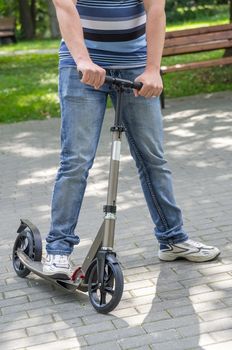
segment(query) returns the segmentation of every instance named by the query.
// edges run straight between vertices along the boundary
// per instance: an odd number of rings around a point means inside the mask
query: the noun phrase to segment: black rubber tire
[[[123,293],[124,281],[122,271],[118,262],[112,262],[109,258],[109,261],[106,257],[105,265],[104,286],[104,292],[101,291],[98,283],[97,272],[97,258],[93,264],[89,275],[88,284],[88,290],[89,296],[91,303],[98,313],[106,314],[114,310],[119,303],[121,299]],[[107,293],[111,297],[108,302],[106,301]]]
[[[29,275],[31,271],[26,267],[23,265],[19,258],[17,254],[17,250],[20,249],[29,257],[34,261],[41,261],[42,251],[42,240],[40,243],[37,236],[35,240],[35,238],[32,231],[28,228],[25,229],[25,230],[19,233],[15,241],[13,249],[12,258],[13,266],[15,271],[19,277],[24,278],[28,275]]]

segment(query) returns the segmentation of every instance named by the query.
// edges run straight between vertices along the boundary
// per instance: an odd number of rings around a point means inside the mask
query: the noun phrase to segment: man
[[[58,275],[66,276],[70,274],[69,257],[73,250],[73,246],[79,243],[79,237],[74,234],[84,194],[88,172],[92,165],[95,155],[106,105],[107,95],[111,97],[113,104],[117,104],[115,93],[104,83],[105,75],[142,82],[144,87],[138,92],[125,94],[123,101],[123,121],[132,156],[135,160],[146,201],[155,227],[155,234],[160,244],[158,255],[161,260],[172,261],[179,257],[198,262],[212,260],[220,254],[218,249],[190,240],[183,228],[182,215],[175,202],[170,171],[165,166],[166,162],[163,156],[163,130],[159,99],[163,87],[160,72],[160,66],[165,34],[165,0],[78,0],[53,0],[63,38],[60,49],[60,64],[59,91],[62,117],[61,126],[61,148],[60,166],[55,183],[52,202],[51,228],[46,240],[47,257],[44,266],[44,272],[54,277]],[[80,81],[78,71],[84,75]]]

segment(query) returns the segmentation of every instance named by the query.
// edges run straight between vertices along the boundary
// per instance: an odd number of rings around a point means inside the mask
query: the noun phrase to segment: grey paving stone
[[[231,317],[232,315],[232,307],[224,307],[226,308],[221,308],[218,310],[209,311],[205,312],[199,313],[199,316],[205,321],[218,320],[216,319]]]
[[[136,350],[150,350],[151,349],[150,346],[149,346],[143,345],[145,346],[137,347],[136,346]]]
[[[122,319],[113,319],[112,321],[116,327],[117,328],[123,328],[129,326],[127,325],[131,326],[144,325],[144,329],[146,329],[148,323],[149,325],[154,323],[154,325],[162,323],[163,320],[170,320],[171,316],[165,311],[161,312],[153,312],[153,310],[151,306],[149,313],[142,314],[131,316],[125,317]]]
[[[148,271],[146,267],[143,266],[141,267],[129,269],[124,269],[123,273],[124,277],[136,275],[142,275]],[[159,274],[159,271],[158,272]]]
[[[1,323],[0,325],[0,329],[3,333],[4,331],[5,330],[10,331],[12,330],[25,329],[26,327],[37,326],[41,324],[45,325],[46,324],[52,323],[53,319],[49,316],[45,316],[36,318],[32,318],[22,319],[21,318],[17,319],[17,315],[16,317],[8,318],[8,321],[5,323]]]
[[[18,279],[18,283],[17,280],[14,280],[14,283],[8,283],[8,279],[7,277],[4,281],[4,285],[1,286],[1,290],[2,292],[15,291],[20,290],[20,288],[24,289],[24,288],[28,287],[28,284],[26,280],[22,280],[22,281]],[[4,278],[4,276],[1,276],[1,278]]]
[[[135,282],[131,282],[126,284],[124,290],[127,291],[133,291],[138,289],[139,291],[141,288],[142,287],[152,287],[153,285],[153,283],[149,280],[145,280],[145,279],[141,282],[142,281]]]
[[[20,347],[27,347],[36,344],[43,344],[43,346],[45,346],[44,344],[49,344],[49,342],[56,340],[54,333],[47,333],[45,338],[44,335],[42,335],[30,337],[26,337],[19,339],[2,342],[1,345],[4,349],[9,350],[17,349]]]
[[[29,302],[21,304],[16,304],[12,306],[8,306],[4,307],[1,308],[2,314],[5,315],[10,313],[14,313],[22,311],[26,309],[28,310],[36,308],[45,307],[53,305],[52,301],[50,299],[46,299],[42,301]]]
[[[86,335],[85,337],[85,341],[86,339],[88,345],[92,345],[100,343],[104,343],[110,340],[113,341],[117,341],[120,343],[121,340],[125,338],[130,338],[129,342],[131,343],[136,337],[136,336],[145,334],[145,331],[140,327],[128,327],[124,329],[117,329],[109,331],[101,332],[97,334],[91,335]],[[138,345],[142,345],[144,344],[140,344]]]
[[[25,329],[21,329],[19,330],[7,331],[3,333],[2,331],[1,336],[1,342],[7,342],[11,340],[14,340],[23,338],[27,337],[27,333],[26,333]]]
[[[74,325],[67,322],[67,325],[69,325],[69,328],[65,330],[57,330],[56,333],[59,339],[64,339],[72,337],[74,333],[78,336],[85,336],[91,334],[91,336],[94,336],[94,334],[99,333],[103,334],[104,336],[104,332],[109,331],[115,330],[115,327],[112,322],[108,321],[102,322],[93,326],[94,325],[81,326],[80,328],[78,325]]]
[[[10,321],[12,321],[12,315],[10,314],[8,315],[0,316],[0,326],[1,328],[1,324],[6,323]],[[21,320],[26,319],[28,318],[28,314],[24,311],[24,312],[17,313],[17,315],[14,320],[18,320],[17,321]]]
[[[198,303],[207,301],[212,300],[225,298],[227,295],[228,297],[230,296],[230,292],[227,290],[225,291],[213,291],[211,292],[194,295],[189,297],[192,302],[194,303]]]
[[[62,322],[62,321],[54,323],[53,319],[52,322],[48,324],[41,324],[38,328],[38,325],[31,327],[27,327],[26,330],[28,335],[31,336],[37,335],[40,334],[45,334],[49,332],[53,332],[67,329],[74,326],[74,324],[70,324],[67,322]],[[83,324],[82,323],[81,319],[75,319],[75,326],[79,326]]]
[[[228,280],[217,282],[207,284],[214,290],[217,290],[232,289],[232,279],[228,279]]]
[[[201,268],[200,271],[203,275],[214,275],[218,273],[229,272],[231,272],[232,268],[231,269],[231,265],[222,265],[220,266],[216,266],[208,268]]]
[[[232,322],[231,318],[225,318],[223,319],[218,319],[216,322],[215,320],[206,322],[202,322],[193,326],[189,327],[190,326],[179,327],[177,324],[178,330],[178,331],[183,337],[186,336],[195,336],[193,335],[208,333],[220,331],[230,329],[232,329]]]
[[[225,305],[230,306],[232,306],[232,297],[227,297],[229,298],[221,298],[221,299]]]
[[[183,339],[178,339],[174,341],[168,341],[159,345],[160,344],[154,344],[150,347],[154,350],[164,350],[170,350],[168,349],[178,350],[182,349],[184,350],[191,349],[191,350],[197,346],[197,345],[204,346],[203,350],[204,348],[205,350],[205,345],[212,344],[214,343],[214,341],[209,335],[205,334],[200,338],[198,337],[187,337]]]
[[[152,333],[148,336],[149,335],[143,336],[144,335],[134,337],[132,342],[128,339],[124,339],[120,341],[119,342],[119,343],[123,349],[132,349],[136,348],[137,350],[137,346],[142,344],[146,345],[147,343],[149,346],[149,348],[151,348],[153,343],[160,343],[167,342],[170,340],[174,341],[180,337],[176,330],[172,329],[170,330],[164,331],[153,333]],[[161,349],[162,345],[160,345]]]
[[[232,339],[232,329],[228,329],[226,330],[215,332],[210,333],[210,336],[217,342],[222,342],[227,341]]]
[[[170,318],[165,320],[161,320],[156,322],[151,322],[143,325],[143,327],[146,331],[148,333],[153,333],[159,331],[171,329],[178,329],[183,326],[183,327],[187,324],[191,324],[191,329],[195,329],[197,332],[199,329],[199,321],[197,316],[193,314],[181,317],[175,318],[176,319]]]
[[[204,347],[204,350],[230,350],[232,346],[232,341],[227,341],[229,342],[224,342],[217,344],[209,345]]]
[[[230,280],[231,278],[230,274],[228,273],[220,273],[222,274],[218,274],[211,276],[202,276],[198,278],[194,278],[186,280],[182,280],[181,283],[183,285],[187,288],[198,285],[203,283],[207,284],[210,283],[214,283],[219,281]]]
[[[199,314],[201,312],[213,310],[222,309],[227,305],[220,300],[213,300],[211,301],[205,302],[196,304],[196,302],[193,306],[196,313]]]
[[[0,126],[0,157],[1,163],[0,206],[1,234],[0,253],[3,263],[0,268],[0,302],[2,306],[0,313],[0,331],[5,340],[3,349],[36,350],[55,349],[108,350],[139,349],[180,350],[195,349],[202,350],[231,349],[230,331],[232,327],[230,314],[232,304],[231,291],[232,264],[231,211],[232,199],[231,175],[232,170],[231,155],[231,92],[223,92],[167,101],[167,107],[164,111],[165,145],[166,157],[173,172],[177,203],[182,207],[186,229],[194,239],[219,246],[223,253],[218,261],[197,264],[181,261],[161,263],[157,257],[158,245],[153,233],[153,226],[141,190],[134,163],[129,154],[127,144],[123,141],[122,150],[118,203],[118,215],[115,247],[124,270],[125,288],[123,299],[116,310],[109,315],[98,315],[91,306],[87,295],[79,293],[75,296],[59,292],[47,283],[31,274],[26,280],[18,278],[12,268],[11,253],[20,217],[29,218],[39,227],[44,241],[49,228],[51,195],[59,161],[59,143],[60,120],[55,119]],[[91,171],[78,226],[82,240],[80,246],[74,250],[73,260],[80,265],[102,220],[102,207],[105,203],[108,171],[108,157],[111,145],[110,127],[112,123],[112,111],[107,111],[95,163]],[[109,341],[106,336],[111,334],[114,339]],[[96,336],[101,336],[102,343],[97,344],[99,340]],[[138,329],[147,333],[137,334]],[[87,344],[85,337],[90,341],[91,345]]]
[[[109,342],[100,344],[92,345],[86,347],[82,347],[81,350],[110,350],[108,349],[113,350],[121,350],[121,348],[118,344],[118,343],[113,341],[113,342],[111,341]]]
[[[120,345],[123,350],[130,349],[136,349],[136,347],[143,345],[151,344],[154,339],[151,334],[143,334],[145,335],[135,336],[131,339],[127,338],[120,341],[119,342]]]
[[[83,338],[81,337],[73,337],[73,338],[62,340],[56,341],[52,341],[47,344],[47,348],[49,348],[49,350],[67,350],[72,348],[77,349],[82,349],[84,348],[86,344]],[[46,349],[44,344],[38,344],[40,345],[31,346],[27,346],[26,350],[44,350]]]
[[[92,307],[91,309],[89,304],[87,304],[87,305],[75,302],[76,303],[70,303],[70,304],[66,302],[66,303],[54,305],[54,306],[43,308],[37,308],[30,310],[27,311],[28,315],[33,318],[34,317],[42,316],[47,315],[51,315],[55,314],[59,315],[58,318],[62,316],[65,320],[65,317],[71,318],[76,317],[80,317],[94,314],[94,311]]]

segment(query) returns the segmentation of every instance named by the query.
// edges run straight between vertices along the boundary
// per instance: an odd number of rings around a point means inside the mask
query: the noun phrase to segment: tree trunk
[[[36,31],[36,0],[31,0],[31,6],[30,4],[31,11],[31,15],[33,26],[34,35],[35,37]]]
[[[231,47],[227,49],[226,49],[224,53],[223,57],[228,57],[232,56],[232,47]],[[229,0],[229,13],[230,23],[232,23],[232,0]]]
[[[35,30],[31,13],[31,8],[29,3],[28,0],[19,0],[19,4],[20,20],[22,28],[22,34],[25,39],[33,39],[34,37]]]
[[[229,1],[230,7],[230,23],[232,23],[232,0]]]
[[[50,22],[50,26],[51,34],[52,38],[60,38],[60,33],[58,21],[56,15],[55,7],[54,6],[51,0],[48,0],[47,5],[48,3],[48,10]]]

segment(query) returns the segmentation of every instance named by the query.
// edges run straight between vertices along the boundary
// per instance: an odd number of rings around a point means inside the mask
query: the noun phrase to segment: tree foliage
[[[189,20],[198,18],[201,14],[204,16],[208,15],[209,16],[216,13],[217,9],[217,5],[230,5],[230,10],[231,12],[231,6],[232,0],[210,0],[212,1],[206,0],[166,0],[166,8],[167,18],[169,22],[172,22],[184,20]],[[230,17],[232,16],[230,12]]]
[[[59,37],[59,32],[56,17],[54,14],[54,10],[52,0],[15,0],[0,0],[0,16],[15,16],[17,23],[17,32],[20,37],[30,39],[34,38],[35,36],[40,37]]]

